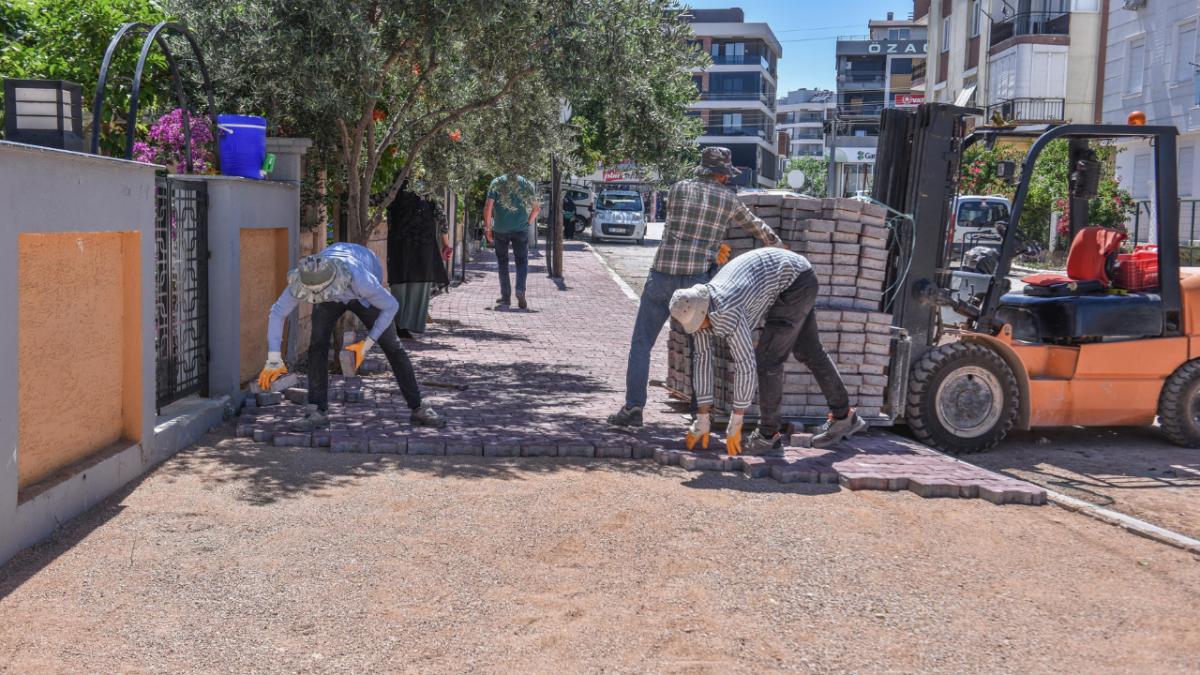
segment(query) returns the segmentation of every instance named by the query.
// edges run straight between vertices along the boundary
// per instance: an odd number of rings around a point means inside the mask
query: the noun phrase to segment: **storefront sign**
[[[927,41],[890,40],[837,41],[836,50],[837,55],[891,54],[898,55],[923,56],[927,54]]]
[[[924,101],[924,96],[920,94],[896,94],[895,103],[896,107],[915,106],[921,105]]]

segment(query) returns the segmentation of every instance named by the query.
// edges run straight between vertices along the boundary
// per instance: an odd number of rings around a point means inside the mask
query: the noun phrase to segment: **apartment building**
[[[886,19],[869,21],[869,35],[838,37],[836,45],[837,72],[836,135],[831,133],[828,139],[833,163],[832,194],[849,196],[857,191],[869,189],[872,180],[879,132],[879,121],[883,108],[915,106],[924,101],[923,93],[912,86],[914,78],[924,73],[927,53],[927,28],[908,17],[899,19],[889,12]]]
[[[1200,224],[1195,205],[1200,195],[1200,168],[1196,150],[1200,142],[1200,66],[1200,54],[1197,43],[1200,6],[1195,0],[1146,0],[1123,3],[1119,0],[1111,0],[1107,15],[1106,57],[1101,75],[1103,79],[1103,123],[1124,124],[1133,111],[1145,113],[1147,125],[1174,125],[1180,133],[1177,149],[1179,195],[1182,199],[1180,236],[1190,240],[1200,238],[1194,231]],[[1117,154],[1118,174],[1136,200],[1144,200],[1142,222],[1148,221],[1148,202],[1153,194],[1153,151],[1147,142],[1124,143],[1125,151]],[[1139,229],[1139,237],[1144,239],[1149,230]]]
[[[725,9],[690,9],[688,16],[695,34],[695,44],[711,57],[713,66],[692,76],[700,93],[700,100],[692,105],[692,113],[703,120],[704,131],[697,141],[700,147],[722,146],[731,149],[733,164],[744,172],[730,183],[760,187],[775,187],[780,177],[781,165],[776,122],[777,88],[777,64],[783,49],[767,23],[745,22],[742,8]]]
[[[814,89],[798,89],[789,92],[777,100],[777,129],[787,134],[785,157],[823,157],[825,153],[825,120],[829,119],[835,105],[836,95],[833,91]]]
[[[1111,0],[914,0],[914,12],[918,23],[928,28],[930,58],[924,76],[913,85],[934,101],[954,102],[984,109],[989,120],[997,112],[1006,119],[1029,120],[1069,120],[1079,123],[1099,122],[1101,111],[1097,94],[1103,85],[1097,74],[1104,47],[1103,10]]]

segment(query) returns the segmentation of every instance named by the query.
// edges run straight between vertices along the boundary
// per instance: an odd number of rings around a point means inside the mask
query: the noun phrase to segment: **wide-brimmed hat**
[[[699,176],[708,175],[722,175],[733,177],[740,175],[741,171],[732,166],[731,159],[731,151],[727,148],[715,146],[703,148],[700,165],[694,169],[694,173]]]
[[[692,287],[678,290],[674,292],[669,304],[670,315],[681,324],[685,332],[689,334],[696,332],[707,316],[709,311],[709,288],[703,284],[699,284]]]
[[[297,268],[288,273],[288,285],[292,295],[303,302],[316,303],[327,302],[346,291],[351,283],[351,275],[348,267],[344,261],[333,258],[327,258],[318,254],[305,257]]]

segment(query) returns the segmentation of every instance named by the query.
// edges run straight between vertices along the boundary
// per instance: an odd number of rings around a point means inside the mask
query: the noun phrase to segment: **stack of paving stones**
[[[664,449],[655,453],[655,460],[664,465],[678,465],[687,470],[700,471],[740,471],[750,478],[771,478],[782,483],[838,484],[850,490],[909,490],[923,497],[979,498],[998,504],[1020,504],[1041,505],[1046,503],[1046,492],[1036,486],[968,464],[938,453],[927,447],[885,432],[872,430],[854,436],[852,444],[846,443],[823,449],[809,448],[810,434],[793,434],[783,457],[730,456],[719,452]]]
[[[885,207],[850,199],[822,199],[764,194],[741,195],[743,202],[781,237],[786,246],[809,259],[820,283],[816,316],[822,342],[839,369],[851,397],[851,403],[864,418],[881,418],[891,338],[892,315],[880,311],[887,253],[888,235]],[[781,412],[785,419],[822,418],[829,414],[826,401],[810,372],[792,356],[785,364],[785,385]],[[688,338],[673,321],[669,344],[667,387],[685,397],[692,395]],[[732,407],[733,379],[732,364],[722,340],[718,340],[714,362],[715,377],[714,408],[721,414],[728,414]],[[729,228],[725,242],[731,249],[731,259],[765,245],[739,226]],[[757,402],[745,411],[749,417],[759,413]],[[760,330],[753,333],[756,343]]]
[[[563,292],[545,275],[540,255],[531,259],[528,294],[533,307],[528,311],[495,307],[495,258],[484,250],[468,268],[467,283],[431,300],[431,314],[456,319],[456,325],[434,324],[418,340],[404,343],[420,380],[470,385],[465,391],[422,385],[422,394],[450,423],[442,430],[428,429],[409,424],[410,412],[392,375],[364,375],[364,371],[385,372],[384,357],[376,348],[355,377],[329,376],[331,428],[309,433],[290,432],[290,423],[301,416],[307,399],[307,380],[301,375],[281,390],[248,397],[237,423],[237,435],[282,447],[319,448],[346,453],[523,457],[675,458],[673,463],[692,464],[683,441],[686,425],[677,407],[651,387],[644,427],[620,431],[604,422],[623,399],[629,335],[638,308],[612,281],[606,268],[581,244],[567,243],[564,266],[571,271],[570,292]],[[879,486],[886,458],[911,454],[941,456],[927,449],[917,453],[859,444],[857,435],[852,449],[834,450],[836,458],[795,447],[786,460],[806,452],[814,464],[826,459],[837,466],[837,477],[817,473],[817,479],[835,483],[846,475],[849,489]],[[714,453],[694,453],[697,457],[741,472],[762,460],[769,469],[749,469],[750,475],[770,476],[778,460],[730,458]],[[990,487],[1009,485],[1007,477],[985,472],[958,478],[975,483],[978,496],[991,496]],[[667,338],[664,333],[652,353],[651,367],[661,372],[667,367]],[[605,321],[599,327],[591,314],[597,306],[605,308]],[[807,477],[780,469],[782,479],[793,482]],[[923,483],[909,474],[904,485],[913,490]],[[857,464],[869,465],[866,475],[854,474]],[[792,444],[802,445],[806,435],[791,435]],[[719,437],[712,436],[712,448],[724,447]]]

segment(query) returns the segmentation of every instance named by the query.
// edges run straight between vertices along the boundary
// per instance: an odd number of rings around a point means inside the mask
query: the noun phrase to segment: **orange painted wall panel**
[[[286,287],[289,268],[288,247],[288,232],[286,228],[270,229],[241,229],[240,234],[240,381],[244,385],[258,376],[266,359],[268,349],[267,336],[270,309]],[[285,330],[282,346],[286,351],[288,326]]]
[[[18,235],[19,268],[18,273],[18,488],[28,487],[120,440],[141,441],[142,378],[140,236],[137,232],[22,234]]]

